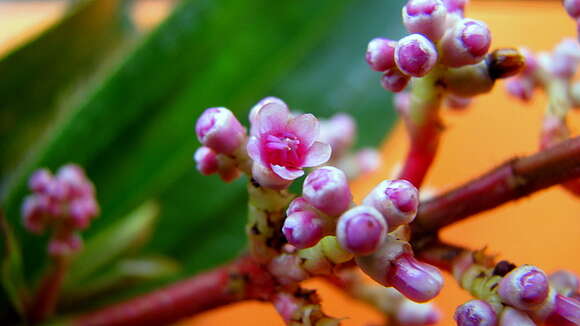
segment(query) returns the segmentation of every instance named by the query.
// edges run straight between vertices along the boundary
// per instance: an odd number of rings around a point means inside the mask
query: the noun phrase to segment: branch
[[[79,316],[71,321],[71,325],[95,326],[100,325],[114,326],[119,325],[129,326],[134,325],[160,325],[173,323],[185,317],[211,309],[243,300],[270,300],[274,293],[274,282],[269,273],[249,256],[244,256],[232,263],[198,275],[156,291],[88,314]]]
[[[499,206],[507,202],[518,199],[554,185],[576,178],[580,177],[580,136],[563,142],[548,149],[527,157],[510,160],[480,177],[446,193],[420,204],[418,216],[412,224],[413,234],[420,237],[426,234],[433,233],[444,227],[479,213]]]
[[[43,278],[31,304],[28,311],[28,318],[32,324],[37,324],[44,321],[53,314],[59,298],[62,283],[68,270],[69,262],[69,258],[66,256],[55,256],[52,261],[54,265],[49,273]]]

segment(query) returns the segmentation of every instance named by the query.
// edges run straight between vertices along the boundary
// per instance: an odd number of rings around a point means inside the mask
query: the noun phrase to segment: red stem
[[[53,314],[59,298],[61,287],[69,265],[69,258],[65,256],[55,256],[53,259],[53,263],[52,270],[43,278],[30,306],[29,305],[28,315],[29,321],[33,324],[37,324],[44,321]]]
[[[274,281],[267,271],[248,256],[244,256],[230,264],[193,277],[140,297],[136,298],[78,317],[71,322],[72,325],[94,326],[101,325],[113,326],[118,325],[130,326],[159,325],[169,324],[194,314],[242,300],[270,300],[274,292]]]
[[[576,178],[580,177],[580,136],[563,142],[548,149],[527,157],[510,160],[480,177],[437,197],[425,202],[421,203],[418,215],[412,225],[414,236],[435,232],[444,227],[476,214],[496,207],[508,202],[528,195],[539,190]]]

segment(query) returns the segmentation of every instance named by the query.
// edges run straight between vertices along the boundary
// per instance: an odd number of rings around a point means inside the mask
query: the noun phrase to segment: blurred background
[[[0,10],[0,197],[17,244],[15,251],[3,250],[3,284],[33,283],[46,267],[46,238],[30,235],[20,226],[20,204],[27,193],[26,180],[34,169],[42,167],[56,168],[71,161],[83,165],[96,186],[102,214],[84,234],[86,250],[77,257],[65,285],[65,295],[59,311],[66,314],[126,298],[217,265],[237,255],[244,247],[245,202],[244,178],[226,186],[216,176],[204,177],[197,173],[191,158],[198,145],[193,128],[197,116],[208,106],[227,106],[245,122],[249,108],[265,95],[282,97],[293,109],[327,117],[339,111],[351,113],[360,125],[357,146],[380,146],[384,163],[379,171],[354,181],[355,196],[359,199],[380,180],[390,176],[395,165],[402,159],[407,147],[403,128],[395,121],[391,95],[379,86],[379,74],[371,71],[363,60],[367,42],[376,35],[398,39],[404,32],[399,14],[404,0],[303,0],[281,1],[255,0],[83,0],[75,1],[2,1]],[[454,226],[444,232],[444,239],[476,249],[487,245],[490,251],[515,262],[536,264],[549,272],[562,267],[580,274],[580,204],[561,189],[553,189]],[[532,105],[524,105],[507,97],[500,82],[493,93],[479,98],[467,112],[444,112],[447,129],[440,152],[426,185],[438,191],[451,188],[516,155],[535,152],[545,97],[537,96]],[[474,1],[468,7],[467,16],[485,21],[491,28],[495,47],[527,45],[533,50],[550,50],[563,36],[575,36],[576,29],[558,1]],[[183,321],[189,325],[223,325],[235,320],[238,325],[283,325],[270,305],[246,302]],[[329,314],[346,317],[345,326],[381,321],[379,314],[314,280],[307,284],[320,289]],[[450,325],[453,308],[469,298],[447,277],[444,292],[436,301],[446,316],[440,325]],[[0,297],[0,316],[9,319],[14,317],[5,290]],[[575,113],[571,127],[577,132],[580,120]]]

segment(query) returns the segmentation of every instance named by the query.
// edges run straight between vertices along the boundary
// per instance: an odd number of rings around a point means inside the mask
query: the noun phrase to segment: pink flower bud
[[[362,204],[373,207],[379,211],[385,218],[389,227],[390,232],[400,225],[407,224],[413,221],[416,215],[419,202],[419,194],[417,189],[409,182],[405,180],[386,180],[377,185],[364,199]]]
[[[355,160],[361,174],[373,172],[379,168],[381,160],[380,155],[375,149],[370,148],[366,148],[359,151],[355,154]]]
[[[467,5],[468,0],[443,0],[448,12],[451,13],[458,14],[462,17],[463,17],[465,9],[466,3]]]
[[[253,177],[264,186],[261,180],[268,184],[282,184],[276,178],[289,181],[296,179],[304,174],[302,168],[318,166],[328,161],[331,155],[331,149],[329,145],[316,141],[319,133],[318,121],[312,114],[305,114],[293,117],[287,109],[278,103],[268,103],[258,111],[254,124],[257,132],[250,137],[247,147],[248,154],[254,162],[253,170],[260,174]]]
[[[401,93],[396,93],[394,96],[394,105],[395,109],[400,115],[404,116],[408,115],[409,109],[410,111],[411,100],[411,96],[409,92],[399,92]]]
[[[201,174],[206,175],[210,175],[218,171],[219,163],[217,158],[217,154],[211,149],[208,147],[202,146],[195,152],[194,157],[195,162],[196,160],[196,165]]]
[[[454,318],[458,326],[496,326],[497,322],[496,314],[491,305],[485,301],[481,300],[472,300],[458,307],[455,312]]]
[[[549,70],[555,75],[561,78],[570,79],[575,75],[578,64],[580,61],[580,45],[576,39],[566,38],[557,45],[553,53],[552,58],[549,63]]]
[[[533,81],[529,78],[519,76],[515,77],[509,78],[506,82],[505,86],[508,93],[513,96],[525,102],[529,102],[532,98],[535,86]]]
[[[548,279],[544,272],[534,266],[528,265],[523,265],[513,270],[503,278],[499,285],[498,292],[503,302],[521,310],[530,310],[545,301],[548,295],[549,286]]]
[[[519,52],[523,55],[525,63],[524,69],[522,73],[527,76],[531,76],[536,72],[539,67],[539,65],[538,61],[532,51],[527,48],[523,47],[521,47],[520,49],[519,47]]]
[[[86,229],[89,226],[91,219],[95,217],[98,213],[99,209],[98,205],[93,198],[80,198],[72,201],[69,205],[69,215],[72,221],[71,226],[78,230]]]
[[[441,315],[440,311],[433,305],[429,303],[421,304],[408,300],[403,300],[396,313],[395,312],[395,317],[399,325],[412,326],[418,326],[433,325],[439,322]]]
[[[93,195],[94,191],[93,185],[86,177],[82,168],[77,165],[69,164],[60,168],[56,175],[50,196],[59,200],[70,200],[78,197],[89,196]]]
[[[47,211],[48,203],[48,198],[45,196],[31,195],[26,198],[22,207],[22,221],[25,228],[28,232],[39,234],[43,232],[46,226]]]
[[[355,259],[357,264],[361,269],[365,273],[378,283],[386,287],[391,287],[392,285],[388,279],[389,272],[392,266],[392,262],[402,255],[412,254],[412,250],[410,245],[408,242],[396,239],[392,235],[387,235],[386,239],[380,247],[375,252],[370,255],[364,256],[356,256]]]
[[[343,248],[356,255],[368,255],[375,251],[385,240],[387,230],[387,226],[384,220],[378,211],[370,207],[364,206],[357,206],[347,211],[339,218],[336,232],[339,242]]]
[[[296,212],[299,212],[308,210],[315,211],[315,210],[309,202],[303,197],[297,197],[290,203],[286,211],[286,215],[288,216]]]
[[[459,67],[467,65],[471,65],[480,62],[488,52],[491,42],[491,34],[486,24],[480,21],[469,19],[463,19],[451,30],[446,33],[441,41],[441,62],[450,67]]]
[[[53,177],[49,170],[45,169],[39,169],[32,175],[29,181],[29,187],[33,192],[45,194],[49,192],[51,185],[53,181]]]
[[[387,278],[390,284],[408,298],[416,302],[426,302],[438,295],[443,285],[443,279],[439,270],[433,266],[419,261],[409,254],[404,254],[393,261],[393,264],[388,273]]]
[[[549,282],[552,287],[560,294],[567,296],[571,295],[579,290],[579,281],[577,277],[572,272],[561,270],[549,275]]]
[[[294,284],[302,281],[307,279],[309,275],[301,266],[302,262],[300,257],[296,255],[282,254],[277,256],[272,260],[268,266],[269,270],[273,276],[275,276],[278,281],[284,285],[289,284]]]
[[[231,154],[237,150],[244,142],[246,135],[245,129],[230,110],[222,107],[206,109],[196,122],[196,131],[199,141],[205,146],[209,147],[218,153]]]
[[[236,165],[236,161],[226,156],[222,155],[217,155],[218,165],[218,173],[220,177],[223,181],[227,183],[231,182],[235,180],[240,176],[241,172]]]
[[[568,14],[573,18],[580,18],[580,0],[564,0],[564,6]]]
[[[303,196],[311,205],[323,212],[331,216],[338,216],[348,209],[352,200],[352,195],[349,187],[347,178],[343,171],[331,166],[326,166],[315,170],[306,177],[303,187]]]
[[[524,312],[515,309],[508,306],[506,306],[501,313],[499,319],[499,326],[534,326],[536,325],[532,319]]]
[[[397,42],[389,39],[383,38],[375,38],[369,42],[366,53],[365,58],[367,62],[372,69],[376,71],[384,71],[391,68],[395,66],[394,55],[395,47],[397,46]]]
[[[331,146],[333,159],[339,158],[345,154],[351,147],[354,141],[356,130],[356,125],[354,119],[349,115],[342,112],[331,117],[329,120],[321,121],[320,126],[320,130],[319,141],[329,144]]]
[[[575,326],[580,325],[580,301],[574,298],[569,298],[562,295],[555,295],[555,304],[553,305],[553,309],[546,321],[546,326]]]
[[[381,84],[383,88],[387,90],[395,93],[403,91],[406,87],[410,80],[410,77],[401,72],[400,70],[395,67],[385,71],[381,79]]]
[[[408,31],[412,33],[419,33],[424,35],[433,41],[437,41],[442,37],[445,30],[445,26],[447,14],[447,9],[441,0],[409,0],[403,10],[403,22]]]
[[[312,247],[323,237],[323,224],[319,217],[312,211],[307,210],[295,212],[286,218],[282,230],[289,243],[300,249]]]
[[[403,38],[399,41],[395,50],[395,61],[400,71],[410,76],[417,77],[422,77],[432,70],[437,61],[437,51],[433,43],[424,36],[420,34],[412,34]]]

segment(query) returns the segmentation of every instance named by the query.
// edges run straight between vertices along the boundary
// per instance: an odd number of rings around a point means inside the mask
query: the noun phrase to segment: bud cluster
[[[458,307],[454,317],[459,326],[487,325],[492,326],[506,326],[513,325],[532,326],[537,324],[556,325],[578,325],[580,321],[580,301],[574,297],[578,290],[578,279],[573,274],[563,271],[557,272],[548,277],[541,269],[531,265],[523,265],[517,268],[506,262],[500,262],[493,268],[488,268],[476,263],[471,255],[465,255],[455,260],[454,275],[460,282],[462,286],[478,298]]]
[[[55,256],[65,256],[77,251],[83,243],[77,231],[86,229],[90,224],[91,220],[99,214],[99,207],[95,197],[95,190],[93,185],[79,166],[72,164],[62,166],[54,176],[48,169],[41,169],[35,172],[29,180],[29,188],[34,193],[25,198],[22,210],[23,225],[30,232],[41,234],[47,229],[52,229],[52,234],[48,248],[49,254]]]

